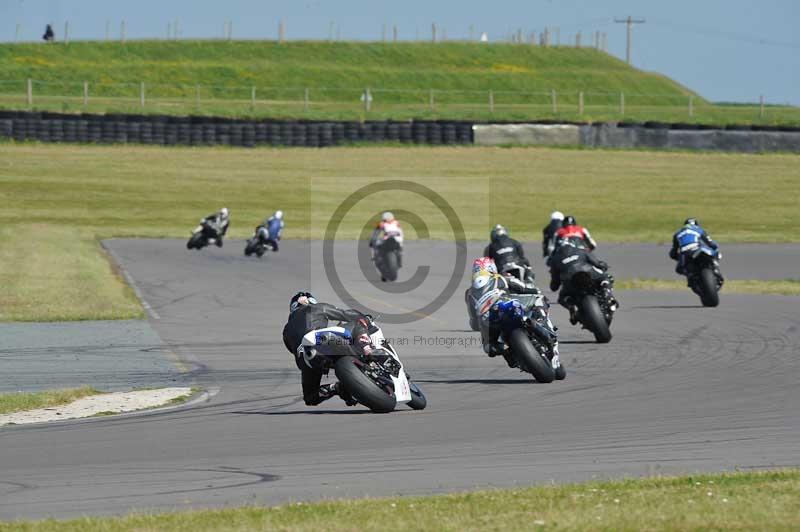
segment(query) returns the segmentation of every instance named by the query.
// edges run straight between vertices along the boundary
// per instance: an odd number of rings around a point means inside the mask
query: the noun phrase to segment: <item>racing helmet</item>
[[[394,216],[392,212],[388,211],[386,211],[381,214],[381,221],[384,222],[389,222],[394,220]]]
[[[552,212],[550,217],[551,221],[563,221],[564,219],[564,215],[562,212],[558,211],[553,211],[555,212]]]
[[[569,226],[576,225],[576,221],[574,217],[570,215],[563,217],[563,226]]]
[[[697,219],[695,218],[688,218],[684,221],[684,225],[690,225],[699,226],[699,223]]]
[[[316,304],[317,302],[313,295],[309,292],[305,291],[299,291],[291,298],[290,303],[290,313],[295,311],[301,306],[311,304]]]
[[[473,261],[472,269],[473,275],[481,271],[485,271],[496,274],[497,272],[497,268],[495,263],[493,259],[489,257],[480,257]]]
[[[490,238],[493,242],[501,236],[509,234],[508,233],[505,227],[500,224],[496,224],[492,229],[490,233]]]
[[[276,219],[280,220],[283,218],[283,214],[282,210],[276,210],[273,215]]]
[[[228,208],[224,207],[220,209],[219,214],[222,218],[228,218],[229,214]]]

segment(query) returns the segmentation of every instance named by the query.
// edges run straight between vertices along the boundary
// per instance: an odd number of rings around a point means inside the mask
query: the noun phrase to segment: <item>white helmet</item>
[[[551,215],[550,219],[552,220],[556,220],[561,221],[564,219],[564,214],[559,211],[555,211],[551,213]]]
[[[382,213],[381,218],[382,221],[387,222],[394,220],[394,214],[389,211],[385,211],[387,212]]]
[[[277,219],[279,220],[282,219],[283,215],[283,212],[280,210],[276,210],[273,216]]]
[[[220,209],[219,213],[223,218],[227,218],[229,214],[228,208],[224,207]]]

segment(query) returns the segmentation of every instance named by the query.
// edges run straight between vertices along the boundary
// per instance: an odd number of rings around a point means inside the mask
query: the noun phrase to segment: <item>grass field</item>
[[[796,279],[776,280],[735,280],[726,280],[722,289],[722,293],[739,294],[756,294],[800,296],[800,280]],[[685,291],[687,287],[686,281],[682,279],[638,279],[618,279],[615,284],[615,289],[628,290],[640,290]]]
[[[71,42],[68,46],[39,44],[0,44],[0,108],[27,109],[26,79],[33,79],[34,109],[74,112],[141,112],[332,119],[395,118],[457,118],[475,120],[514,120],[547,119],[600,121],[620,119],[620,92],[625,94],[625,119],[713,123],[800,124],[800,108],[767,106],[761,118],[757,106],[712,105],[699,95],[660,74],[633,69],[615,57],[590,48],[550,48],[498,43],[489,45],[463,42],[429,43],[306,42],[242,41],[135,41],[124,44],[99,42]],[[368,86],[374,99],[368,114],[359,98]],[[140,85],[146,85],[146,107],[140,108]],[[579,91],[584,93],[584,113],[578,116]],[[85,105],[83,83],[89,82],[89,98]],[[551,91],[556,91],[557,109],[553,111]],[[688,114],[689,95],[693,98],[693,117]],[[494,109],[490,112],[488,102],[491,89]],[[308,105],[303,103],[308,88]]]
[[[65,389],[36,392],[6,393],[0,394],[0,414],[4,414],[52,407],[67,404],[82,398],[102,393],[88,386],[84,386],[79,388]]]
[[[685,216],[698,216],[714,237],[722,242],[799,242],[800,213],[795,195],[800,173],[797,156],[466,147],[439,148],[233,149],[45,145],[0,143],[0,194],[6,203],[0,214],[4,245],[0,251],[0,320],[128,318],[142,314],[132,295],[114,275],[96,240],[115,236],[186,237],[200,217],[226,205],[231,211],[231,237],[246,237],[263,217],[279,207],[285,212],[287,238],[321,238],[333,210],[358,186],[386,179],[409,179],[433,188],[452,205],[470,239],[486,239],[492,223],[504,223],[519,240],[537,240],[550,212],[555,209],[573,214],[602,242],[666,242]],[[409,210],[426,221],[432,238],[453,239],[446,218],[430,203],[408,192],[383,192],[356,206],[344,220],[336,238],[359,238],[366,222],[382,209]]]
[[[420,497],[334,501],[312,504],[297,503],[272,508],[252,507],[155,515],[135,514],[123,517],[87,518],[73,520],[0,523],[0,532],[23,531],[28,532],[85,531],[100,530],[110,532],[147,531],[246,531],[280,530],[294,531],[433,530],[437,531],[580,530],[797,530],[800,524],[797,502],[800,497],[800,470],[655,478],[527,488]]]

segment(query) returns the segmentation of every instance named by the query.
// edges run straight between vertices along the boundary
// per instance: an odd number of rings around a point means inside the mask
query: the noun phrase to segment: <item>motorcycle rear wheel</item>
[[[513,354],[520,363],[521,367],[533,375],[537,382],[545,383],[549,383],[553,381],[555,377],[552,367],[549,361],[536,350],[524,329],[515,329],[511,333],[508,339],[510,348]]]
[[[349,356],[343,356],[335,363],[334,370],[337,377],[349,394],[360,403],[377,413],[388,413],[395,409],[396,403],[395,395],[390,395],[364,374],[359,368],[355,357]]]
[[[597,300],[594,295],[587,295],[582,299],[579,310],[582,323],[594,334],[595,338],[598,343],[609,343],[612,337],[608,323],[605,318]]]
[[[386,254],[384,258],[383,271],[383,276],[389,281],[393,282],[397,280],[398,268],[398,261],[396,252],[392,251]]]
[[[699,272],[700,288],[700,296],[703,306],[710,307],[717,307],[719,304],[719,297],[717,289],[717,280],[713,271],[709,268],[704,268]]]

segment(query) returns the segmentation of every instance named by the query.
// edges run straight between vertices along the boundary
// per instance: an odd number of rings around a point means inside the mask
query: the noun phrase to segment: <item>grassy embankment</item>
[[[53,390],[36,392],[4,393],[0,394],[0,414],[6,414],[15,412],[26,411],[63,405],[67,404],[82,398],[103,393],[88,386],[84,386],[79,388]]]
[[[491,223],[505,223],[520,240],[537,240],[551,209],[571,212],[603,242],[666,242],[677,225],[688,215],[697,216],[720,242],[796,242],[800,215],[796,199],[799,172],[796,155],[707,154],[468,147],[438,148],[230,149],[0,144],[0,192],[6,207],[0,211],[4,245],[0,251],[0,320],[122,318],[142,315],[131,294],[115,278],[95,239],[115,236],[186,237],[199,217],[224,205],[232,209],[231,237],[246,237],[261,218],[277,207],[286,211],[286,238],[321,238],[329,213],[356,187],[379,179],[410,177],[439,191],[449,201],[464,224],[468,239],[486,239]],[[412,210],[427,221],[432,238],[452,239],[448,224],[434,206],[412,194],[384,192],[358,205],[344,221],[337,238],[357,238],[366,220],[384,207]],[[685,194],[686,190],[714,191],[713,202],[704,194]]]
[[[425,118],[430,119],[514,120],[546,119],[599,121],[627,119],[711,123],[800,124],[800,108],[768,106],[762,119],[755,105],[712,105],[700,96],[664,76],[631,68],[619,59],[590,48],[545,48],[525,45],[452,42],[443,43],[289,42],[281,45],[271,41],[142,41],[125,43],[71,42],[68,46],[39,44],[0,44],[0,80],[17,80],[0,83],[0,108],[27,109],[25,79],[34,79],[34,109],[74,112],[136,112],[333,119]],[[367,113],[360,98],[366,86],[373,91],[372,109]],[[140,82],[145,82],[146,106],[140,108]],[[578,93],[584,91],[584,114],[578,115]],[[83,81],[89,82],[89,104],[83,102]],[[625,94],[625,115],[620,115],[620,92]],[[551,91],[556,90],[557,111],[552,110]],[[493,91],[494,111],[489,110],[489,90]],[[693,97],[693,117],[688,114],[689,95]],[[306,87],[309,91],[309,106],[302,104]],[[252,87],[256,92],[256,104],[252,104]]]
[[[175,513],[158,515],[134,514],[129,516],[0,523],[0,532],[61,532],[101,530],[108,532],[187,530],[196,531],[235,531],[240,532],[270,530],[313,531],[319,530],[334,531],[402,529],[447,531],[482,530],[797,530],[800,524],[797,502],[800,495],[800,470],[773,471],[656,478],[552,486],[419,497],[335,501],[310,504],[290,504],[271,508],[255,507]]]

